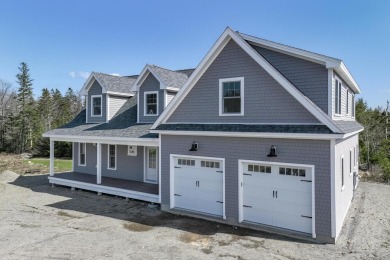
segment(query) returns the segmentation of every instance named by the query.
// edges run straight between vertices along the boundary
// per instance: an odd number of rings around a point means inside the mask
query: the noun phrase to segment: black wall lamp
[[[277,157],[276,153],[276,149],[274,145],[272,145],[270,149],[270,153],[266,156],[271,157]]]
[[[197,151],[198,149],[198,142],[197,144],[194,140],[189,151]]]

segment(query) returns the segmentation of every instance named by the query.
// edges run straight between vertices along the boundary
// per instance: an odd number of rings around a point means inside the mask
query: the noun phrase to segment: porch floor
[[[109,187],[122,189],[151,194],[158,195],[159,189],[158,184],[154,184],[135,181],[121,179],[102,176],[102,182],[100,185]],[[85,183],[98,185],[96,182],[96,175],[82,173],[76,172],[69,172],[65,173],[57,173],[52,177],[56,178],[73,181],[81,182]]]

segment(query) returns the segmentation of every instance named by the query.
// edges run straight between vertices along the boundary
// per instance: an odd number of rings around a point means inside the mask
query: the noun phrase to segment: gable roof
[[[103,89],[103,93],[115,95],[126,96],[132,96],[135,94],[131,92],[131,87],[137,79],[138,75],[130,76],[116,76],[103,73],[93,72],[91,74],[85,83],[81,91],[82,95],[87,95],[89,89],[95,80],[100,84]]]
[[[237,33],[231,30],[228,26],[200,63],[181,89],[153,125],[151,129],[155,129],[159,125],[166,122],[169,117],[179,105],[214,60],[230,40],[233,40],[269,74],[299,102],[322,123],[327,126],[335,133],[341,133],[341,130],[335,125],[330,117],[326,114],[316,105],[309,98],[304,95],[289,81],[278,71],[257,52]]]
[[[328,56],[316,53],[293,47],[264,39],[242,33],[238,32],[236,33],[240,36],[246,41],[252,44],[290,55],[324,65],[328,68],[334,69],[351,88],[355,93],[361,93],[360,88],[345,65],[342,60]]]
[[[138,91],[139,87],[151,72],[155,78],[160,82],[160,89],[167,89],[177,91],[182,87],[194,70],[195,69],[179,70],[171,70],[154,65],[147,64],[142,71],[135,82],[132,88],[133,91]]]

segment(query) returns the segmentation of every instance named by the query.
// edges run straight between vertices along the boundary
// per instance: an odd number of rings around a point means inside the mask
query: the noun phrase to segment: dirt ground
[[[235,229],[229,226],[165,213],[148,207],[146,203],[109,196],[99,196],[95,193],[60,187],[51,188],[47,180],[47,175],[30,175],[20,176],[11,172],[0,173],[0,259],[158,259],[331,259],[390,259],[390,185],[364,182],[360,182],[356,195],[346,219],[342,232],[336,245],[326,244],[315,244],[260,232],[243,229]]]

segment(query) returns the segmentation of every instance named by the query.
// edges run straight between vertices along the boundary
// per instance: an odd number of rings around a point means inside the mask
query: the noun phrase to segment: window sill
[[[91,117],[102,117],[102,115],[91,115]]]
[[[85,167],[86,165],[85,163],[84,165],[78,164],[78,166],[80,166]]]
[[[106,168],[109,170],[116,170],[116,168]]]
[[[243,112],[242,114],[219,114],[219,116],[244,116]]]
[[[142,116],[150,117],[154,116],[158,116],[158,114],[146,114],[145,116],[145,114]]]

